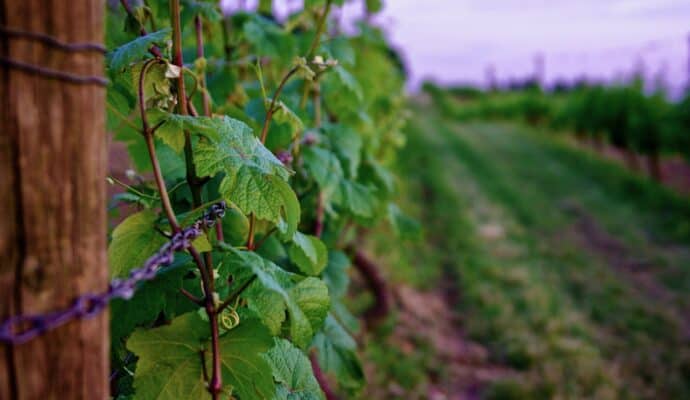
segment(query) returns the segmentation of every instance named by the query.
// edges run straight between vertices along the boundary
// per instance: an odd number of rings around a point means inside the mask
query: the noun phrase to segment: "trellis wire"
[[[109,302],[114,298],[131,299],[136,291],[138,283],[154,279],[160,269],[170,265],[174,260],[174,253],[186,250],[191,247],[192,241],[203,234],[203,227],[210,228],[216,223],[217,219],[224,216],[226,208],[226,202],[222,201],[209,207],[202,217],[191,225],[174,234],[164,245],[139,268],[132,270],[127,278],[121,279],[116,278],[111,281],[107,290],[101,293],[87,293],[76,298],[70,307],[62,310],[42,314],[24,315],[14,316],[4,321],[0,326],[0,342],[16,345],[25,343],[47,331],[57,328],[74,319],[88,319],[97,315],[106,308]]]
[[[76,84],[91,84],[103,86],[107,86],[109,81],[105,78],[100,76],[81,75],[49,68],[14,59],[3,55],[0,58],[0,65],[48,78]],[[95,52],[101,54],[106,54],[107,50],[101,44],[88,42],[80,43],[67,43],[45,33],[32,32],[0,25],[0,35],[10,38],[23,39],[40,43],[54,49],[69,52]]]

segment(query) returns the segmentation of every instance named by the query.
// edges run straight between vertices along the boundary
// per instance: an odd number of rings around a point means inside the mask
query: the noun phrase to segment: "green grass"
[[[408,144],[400,158],[398,173],[407,179],[401,191],[402,205],[423,223],[427,235],[422,242],[392,250],[386,248],[387,236],[381,235],[376,242],[384,252],[394,280],[410,283],[422,288],[432,288],[443,279],[454,279],[462,296],[459,306],[469,334],[489,348],[493,362],[510,366],[521,373],[515,382],[504,382],[486,393],[489,398],[688,398],[690,394],[690,348],[681,328],[685,322],[680,314],[689,307],[685,298],[690,291],[690,201],[615,165],[574,148],[550,134],[511,124],[481,123],[459,123],[444,118],[429,109],[416,108],[407,131]],[[592,242],[592,233],[581,229],[586,220],[602,235],[616,242],[624,250],[615,253]],[[642,261],[641,272],[628,272],[619,262]],[[662,291],[661,299],[653,290]]]

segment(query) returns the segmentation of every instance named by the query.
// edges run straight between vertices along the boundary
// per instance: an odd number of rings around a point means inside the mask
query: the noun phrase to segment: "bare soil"
[[[397,382],[390,382],[386,385],[368,385],[364,398],[392,399],[400,397],[439,400],[480,400],[486,388],[493,382],[515,376],[515,372],[503,366],[492,364],[489,360],[489,354],[486,348],[468,338],[462,327],[462,320],[453,307],[459,302],[456,296],[442,287],[433,291],[419,291],[409,286],[401,285],[393,289],[396,314],[395,319],[395,326],[386,340],[386,345],[401,350],[403,354],[419,353],[421,347],[430,353],[433,365],[428,367],[429,381],[412,391],[405,390]],[[378,366],[365,362],[365,370],[371,372]]]

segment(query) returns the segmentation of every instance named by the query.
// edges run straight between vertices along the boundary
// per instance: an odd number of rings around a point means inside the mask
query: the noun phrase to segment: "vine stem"
[[[195,207],[201,203],[201,187],[203,183],[196,175],[196,170],[193,158],[193,152],[190,131],[184,130],[185,142],[184,151],[185,155],[186,177],[192,193],[193,202]],[[181,26],[180,17],[180,4],[179,0],[170,0],[171,23],[173,30],[173,64],[180,67],[181,72],[184,67],[182,51]],[[184,74],[180,73],[177,83],[178,99],[178,112],[182,115],[189,115],[190,104],[187,98],[184,79]]]
[[[203,22],[201,16],[197,15],[195,18],[196,44],[197,46],[197,59],[203,59],[204,57],[203,27]],[[200,75],[200,85],[202,93],[202,102],[204,114],[206,116],[210,116],[211,114],[209,97],[207,92],[206,81],[206,74],[204,70]]]
[[[218,400],[222,389],[222,379],[220,365],[219,329],[217,317],[217,310],[214,297],[214,282],[211,273],[213,267],[210,253],[205,253],[205,264],[198,252],[193,247],[189,249],[202,275],[202,284],[204,288],[205,300],[205,310],[208,316],[211,334],[212,365],[211,378],[208,386],[208,390],[213,400]],[[204,181],[199,179],[196,174],[196,170],[193,158],[193,152],[190,131],[184,131],[185,139],[184,149],[185,153],[186,177],[192,193],[194,208],[201,204],[201,191]],[[182,51],[180,0],[170,0],[171,23],[173,31],[173,63],[182,69],[184,65]],[[177,84],[178,110],[181,115],[189,115],[189,109],[185,89],[184,74],[180,73]]]
[[[246,246],[249,251],[253,251],[255,247],[254,240],[255,225],[256,223],[254,213],[250,214],[249,227],[248,237],[247,239]]]
[[[148,195],[125,183],[115,177],[111,175],[106,178],[110,180],[111,180],[113,184],[116,184],[121,187],[130,192],[134,193],[139,196],[154,200],[158,200],[160,198],[150,195]]]
[[[125,10],[130,16],[134,17],[134,13],[128,0],[119,0]],[[159,48],[153,44],[149,49],[149,51],[153,56],[159,58],[163,58]],[[144,36],[148,34],[147,30],[145,28],[142,23],[140,26],[140,36]]]
[[[143,66],[139,78],[138,93],[138,97],[141,116],[143,132],[153,170],[155,182],[161,198],[161,202],[172,229],[176,233],[182,231],[173,210],[162,174],[159,162],[157,158],[154,140],[154,130],[150,128],[146,113],[146,108],[144,92],[144,85],[146,74],[153,64],[161,61],[158,59],[150,59]]]
[[[299,67],[293,67],[282,79],[271,100],[270,105],[267,110],[262,129],[260,138],[262,143],[265,143],[267,137],[268,131],[273,114],[275,111],[275,107],[277,100],[281,93],[285,85],[290,78],[298,71]]]
[[[267,110],[260,137],[262,143],[265,143],[272,116],[275,111],[275,105],[279,96],[288,80],[298,71],[299,67],[293,67],[283,78],[278,87],[271,100],[271,104]],[[313,40],[306,58],[307,62],[314,56],[319,44],[331,6],[331,0],[327,0],[318,23],[317,31]]]
[[[289,72],[284,76],[275,92],[267,109],[260,137],[261,143],[265,144],[268,132],[278,99],[284,87],[290,78],[299,70],[298,65],[289,70]],[[316,34],[311,44],[310,49],[307,55],[307,61],[312,58],[317,48],[325,25],[325,22],[330,11],[331,4],[331,0],[327,0],[322,14],[319,20]],[[254,231],[255,219],[253,213],[250,217],[250,230],[247,242],[247,246],[250,250],[254,250]]]
[[[339,400],[339,398],[330,386],[326,377],[321,368],[319,364],[317,355],[315,351],[311,351],[309,354],[309,358],[312,368],[315,377],[324,394],[326,400]]]
[[[146,143],[150,158],[152,163],[155,181],[161,196],[161,201],[167,217],[174,232],[176,233],[181,230],[180,226],[173,211],[163,178],[158,160],[156,155],[155,148],[154,137],[152,133],[147,133],[145,136]]]
[[[311,59],[314,55],[317,49],[320,42],[320,38],[323,32],[328,15],[330,11],[332,0],[327,0],[325,5],[324,10],[319,20],[315,37],[311,44],[310,49],[307,56],[307,60]]]
[[[202,103],[203,111],[205,116],[211,116],[210,98],[207,87],[206,73],[204,69],[199,76],[199,85],[201,89],[202,97]],[[204,51],[203,28],[203,21],[200,15],[195,16],[196,45],[197,47],[197,59],[205,59]],[[224,240],[224,236],[220,219],[218,219],[215,228],[216,236],[217,240],[222,241]]]
[[[257,278],[256,274],[251,277],[245,282],[234,292],[218,307],[218,313],[222,312],[222,311],[228,307],[241,295],[244,290],[248,288],[250,284],[254,282]]]
[[[263,236],[259,242],[254,245],[254,249],[260,249],[267,239],[278,230],[276,229],[278,228],[274,227],[267,233]]]

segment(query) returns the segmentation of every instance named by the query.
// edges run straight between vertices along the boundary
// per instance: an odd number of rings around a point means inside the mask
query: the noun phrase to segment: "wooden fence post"
[[[31,66],[83,76],[103,76],[103,55],[96,51],[67,51],[38,38],[15,33],[19,31],[47,34],[63,42],[103,42],[104,0],[0,0],[0,165],[0,321],[11,315],[46,312],[66,307],[81,293],[106,290],[107,285],[105,176],[106,172],[105,107],[105,87],[96,83],[77,83],[47,76]],[[14,346],[0,344],[0,399],[44,400],[51,399],[106,399],[108,395],[108,316],[104,313],[88,321],[74,321],[22,345]]]

